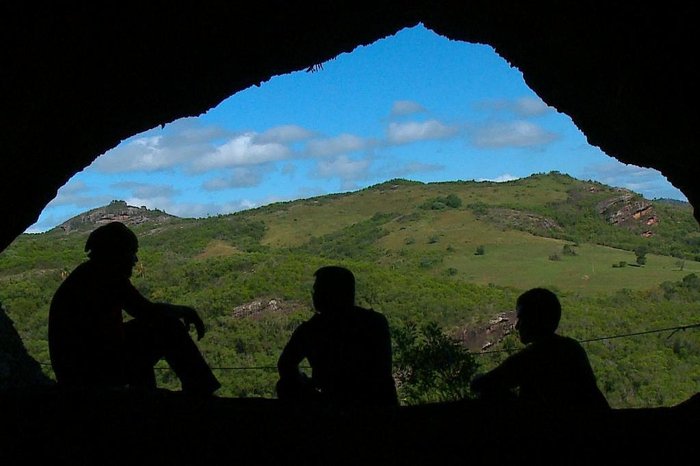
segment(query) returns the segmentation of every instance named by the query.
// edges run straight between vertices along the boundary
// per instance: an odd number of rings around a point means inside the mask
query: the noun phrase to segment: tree
[[[634,249],[634,251],[636,256],[636,263],[639,265],[645,265],[646,263],[646,259],[647,247],[645,246],[640,246]]]
[[[565,244],[562,249],[562,254],[565,256],[576,256],[577,254],[576,252],[571,245],[567,244]]]
[[[408,404],[415,404],[431,402],[453,401],[471,397],[468,384],[477,370],[478,365],[474,358],[460,342],[446,335],[435,322],[430,322],[419,328],[413,322],[392,329],[394,348],[394,375],[401,401]]]

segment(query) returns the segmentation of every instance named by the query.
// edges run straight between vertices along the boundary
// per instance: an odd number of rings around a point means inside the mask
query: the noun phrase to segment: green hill
[[[83,245],[89,232],[104,221],[119,220],[129,224],[140,238],[139,261],[132,281],[149,298],[192,305],[199,309],[210,328],[201,344],[214,367],[274,367],[279,352],[294,326],[307,317],[313,270],[327,263],[345,264],[357,273],[359,302],[384,312],[394,327],[435,322],[452,335],[483,325],[498,314],[510,310],[519,292],[534,286],[546,286],[560,293],[565,309],[561,331],[581,339],[689,324],[696,318],[694,303],[700,284],[692,278],[700,274],[700,243],[697,224],[687,203],[648,200],[630,191],[553,172],[504,183],[480,182],[422,183],[396,179],[358,191],[274,204],[229,215],[187,220],[117,201],[79,216],[46,233],[20,236],[0,257],[0,299],[36,360],[47,362],[46,321],[50,299],[61,280],[84,258]],[[591,358],[613,406],[645,406],[680,401],[696,391],[699,380],[700,342],[695,331],[689,333],[591,344]],[[224,394],[239,396],[270,396],[275,379],[275,370],[223,371]],[[251,314],[238,311],[261,298],[287,304]],[[500,355],[481,358],[483,368],[495,363]],[[509,337],[502,343],[511,348],[519,344]],[[162,383],[173,383],[166,371]]]

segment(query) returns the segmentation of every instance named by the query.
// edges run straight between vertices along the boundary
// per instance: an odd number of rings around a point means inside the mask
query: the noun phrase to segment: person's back
[[[484,398],[502,398],[513,389],[518,389],[518,399],[524,402],[556,409],[609,409],[607,401],[597,385],[596,379],[585,351],[578,342],[568,337],[560,336],[555,333],[561,314],[561,307],[557,297],[550,290],[535,288],[524,293],[518,298],[517,305],[518,321],[516,325],[522,343],[528,345],[522,350],[512,355],[491,371],[475,378],[472,382],[472,389]]]
[[[310,398],[341,404],[377,405],[394,405],[398,403],[392,372],[391,337],[387,320],[383,315],[373,310],[354,306],[354,277],[349,270],[338,267],[323,267],[316,272],[316,281],[314,285],[314,307],[317,313],[295,330],[279,358],[278,365],[280,376],[277,388],[279,398],[294,399]],[[305,383],[299,372],[299,363],[306,358],[312,367],[312,377],[310,383]]]
[[[394,383],[391,374],[391,358],[390,337],[387,322],[383,315],[372,310],[356,307],[352,309],[331,314],[317,314],[304,324],[305,328],[301,330],[307,334],[307,358],[313,370],[314,385],[326,396],[335,400],[348,402],[369,403],[375,400],[384,400],[383,403],[391,403],[395,395]]]
[[[53,369],[59,382],[74,385],[118,385],[123,378],[122,367],[124,337],[122,325],[122,311],[129,284],[127,280],[115,276],[102,269],[93,262],[89,261],[78,266],[58,288],[52,300],[49,315],[49,346]]]
[[[515,375],[519,389],[519,399],[524,402],[543,405],[555,408],[607,408],[607,402],[597,386],[595,376],[584,350],[578,342],[573,339],[555,334],[548,338],[531,343],[527,347],[504,362],[503,366],[505,370],[512,370]]]

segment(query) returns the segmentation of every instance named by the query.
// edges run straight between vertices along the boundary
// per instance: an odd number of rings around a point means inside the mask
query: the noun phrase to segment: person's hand
[[[194,324],[197,334],[197,339],[201,340],[205,333],[205,327],[203,322],[199,315],[195,309],[188,306],[178,306],[178,312],[179,316],[183,321],[188,330],[189,331]]]

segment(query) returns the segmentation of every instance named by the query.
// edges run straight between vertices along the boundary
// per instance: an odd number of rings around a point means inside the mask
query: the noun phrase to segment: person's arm
[[[399,401],[395,383],[393,376],[393,364],[392,341],[390,328],[387,320],[385,316],[380,314],[382,323],[379,335],[381,341],[379,346],[380,350],[379,358],[380,362],[378,369],[380,371],[378,380],[380,383],[378,387],[379,393],[377,401],[383,404],[393,406],[399,406]]]
[[[205,327],[201,318],[195,309],[188,306],[166,303],[154,303],[146,298],[127,280],[123,286],[124,300],[124,310],[133,317],[139,319],[146,319],[156,323],[159,319],[175,318],[180,319],[188,329],[194,324],[199,340],[205,335]]]
[[[291,380],[299,377],[299,365],[306,356],[303,341],[303,336],[305,324],[302,323],[293,333],[290,339],[284,348],[278,360],[277,366],[280,379]]]
[[[596,378],[586,352],[584,348],[579,343],[572,340],[572,344],[574,351],[574,355],[572,359],[577,368],[577,371],[580,375],[581,380],[576,388],[581,392],[578,395],[588,407],[599,409],[609,409],[610,406],[605,396],[598,386]]]
[[[385,316],[379,313],[380,323],[378,331],[379,345],[378,347],[380,352],[377,356],[381,362],[380,367],[382,374],[387,374],[391,376],[393,368],[393,360],[391,336],[389,325]]]
[[[167,303],[153,303],[157,310],[157,311],[167,316],[173,316],[181,320],[188,330],[193,326],[196,328],[197,338],[199,340],[205,335],[205,326],[201,318],[196,310],[189,306],[179,305]]]
[[[473,379],[470,385],[472,391],[478,393],[484,398],[489,398],[502,396],[520,384],[522,374],[526,356],[526,352],[522,351],[511,356],[504,361],[496,368],[484,374],[478,375]]]

